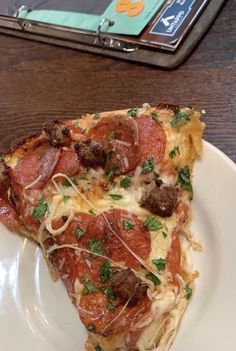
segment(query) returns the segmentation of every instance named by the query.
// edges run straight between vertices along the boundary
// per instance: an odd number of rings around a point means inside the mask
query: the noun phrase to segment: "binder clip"
[[[21,29],[21,30],[25,31],[29,31],[31,27],[31,22],[25,18],[20,17],[20,15],[22,11],[26,12],[26,15],[32,11],[33,10],[28,7],[29,6],[23,5],[17,10],[16,14],[16,18]]]
[[[133,45],[128,46],[127,43],[121,41],[105,34],[101,31],[105,23],[109,24],[108,25],[107,29],[111,26],[113,26],[115,22],[114,21],[107,18],[103,18],[99,23],[96,33],[96,38],[94,42],[94,44],[103,48],[107,48],[122,51],[129,53],[130,53],[138,49],[138,46],[131,46]]]

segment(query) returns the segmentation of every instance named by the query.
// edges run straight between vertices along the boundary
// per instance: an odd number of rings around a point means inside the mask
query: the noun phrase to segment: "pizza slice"
[[[141,350],[161,350],[170,348],[182,316],[189,302],[198,272],[193,269],[190,257],[191,247],[200,248],[192,238],[189,228],[190,216],[190,205],[193,195],[191,180],[194,160],[201,155],[204,125],[200,120],[200,114],[193,109],[162,105],[153,108],[145,103],[141,108],[93,114],[62,123],[57,121],[45,127],[41,133],[27,139],[8,152],[1,160],[0,203],[0,220],[12,230],[20,232],[34,239],[41,247],[48,265],[54,276],[62,280],[72,301],[77,309],[81,320],[88,331],[88,339],[85,347],[87,351]]]

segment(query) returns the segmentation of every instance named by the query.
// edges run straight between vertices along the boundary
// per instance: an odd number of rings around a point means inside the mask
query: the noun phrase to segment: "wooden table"
[[[159,69],[62,48],[6,36],[0,34],[0,151],[5,151],[20,139],[38,131],[45,122],[55,118],[68,118],[88,112],[110,110],[139,105],[144,102],[148,102],[154,105],[160,102],[164,102],[185,105],[191,105],[200,110],[205,109],[207,113],[203,118],[206,124],[205,139],[218,147],[236,162],[236,24],[235,20],[236,10],[235,1],[228,1],[212,27],[190,58],[179,68],[173,71],[163,71]]]

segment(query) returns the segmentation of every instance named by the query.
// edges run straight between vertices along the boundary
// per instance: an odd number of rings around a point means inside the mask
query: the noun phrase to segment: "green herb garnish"
[[[32,216],[34,219],[38,219],[43,218],[48,210],[48,204],[45,202],[43,196],[39,201],[39,206],[35,208],[34,209],[32,215]]]
[[[185,124],[189,121],[191,113],[192,112],[182,112],[178,110],[174,110],[175,114],[170,123],[172,128],[176,128]]]
[[[63,186],[67,187],[71,187],[72,186],[68,179],[64,178],[61,183],[62,183]]]
[[[149,217],[149,219],[148,217],[144,223],[144,226],[150,231],[157,231],[163,227],[162,224],[157,218],[153,217]]]
[[[66,203],[70,200],[71,197],[69,196],[65,196],[64,194],[63,198],[63,202]]]
[[[159,122],[159,118],[158,114],[154,111],[152,113],[151,111],[151,116],[154,121]]]
[[[191,297],[192,295],[192,288],[190,288],[187,284],[184,288],[185,292],[185,297],[188,301]]]
[[[142,173],[148,173],[154,171],[154,160],[152,156],[151,157],[147,157],[149,158],[147,159],[143,162],[141,166],[142,170]]]
[[[114,200],[121,200],[123,198],[122,195],[116,194],[109,194],[110,197]]]
[[[94,115],[93,119],[96,120],[98,120],[100,117],[100,113],[96,112]]]
[[[131,184],[131,176],[126,176],[123,178],[122,179],[120,183],[120,186],[124,188],[125,189],[129,188]]]
[[[133,117],[137,117],[137,112],[138,112],[137,108],[132,108],[128,110],[127,115]]]
[[[150,272],[147,276],[154,284],[156,286],[161,285],[161,283],[160,279],[153,274],[151,273]]]
[[[177,146],[173,148],[174,149],[170,151],[169,156],[172,160],[176,155],[177,157],[177,154],[180,155],[179,147]]]
[[[186,165],[185,167],[178,169],[180,168],[176,168],[176,169],[178,173],[178,178],[176,184],[178,184],[183,188],[190,193],[190,200],[194,199],[193,198],[193,190],[191,182],[191,176],[190,171],[188,166]]]
[[[107,181],[112,180],[113,180],[113,179],[117,173],[117,172],[119,169],[120,168],[116,165],[112,166],[112,167],[107,169],[105,172],[106,179]]]
[[[103,351],[101,347],[99,346],[101,345],[96,345],[95,347],[95,351]]]
[[[107,135],[107,139],[110,141],[114,139],[115,137],[115,131],[113,130]]]
[[[79,176],[79,180],[89,180],[84,176]]]
[[[113,268],[112,270],[111,265],[109,261],[108,260],[104,260],[106,261],[103,261],[100,267],[100,280],[102,283],[106,282],[110,279],[113,272]]]
[[[96,214],[91,208],[88,212],[93,215],[96,216]]]
[[[77,238],[78,239],[79,239],[84,235],[84,231],[78,226],[75,232],[75,234]]]
[[[94,333],[96,332],[96,326],[94,324],[90,323],[89,323],[86,328],[87,328],[88,331]]]
[[[127,220],[124,220],[123,223],[123,228],[125,231],[132,230],[134,228],[134,224],[131,222]]]
[[[165,239],[167,236],[167,234],[163,231],[162,230],[162,234]]]
[[[112,287],[111,286],[107,286],[109,287],[102,288],[102,291],[107,295],[110,300],[116,300],[116,296],[114,292]]]
[[[97,254],[101,255],[105,252],[104,251],[102,248],[103,242],[101,240],[97,240],[97,239],[92,238],[90,239],[89,240],[89,247],[90,251],[91,251]]]
[[[153,259],[152,262],[157,268],[158,271],[162,271],[165,270],[166,266],[166,260],[162,258],[158,258],[160,259]]]
[[[84,295],[88,295],[89,294],[97,291],[97,288],[95,284],[91,282],[89,278],[85,275],[83,275],[82,279],[83,285],[84,283],[84,288],[83,293]]]
[[[115,310],[116,307],[117,306],[111,303],[108,303],[107,306],[107,308],[111,311]]]

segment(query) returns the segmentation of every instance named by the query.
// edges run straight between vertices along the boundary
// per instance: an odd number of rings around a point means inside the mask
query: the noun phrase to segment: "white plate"
[[[236,217],[236,165],[216,148],[208,143],[204,142],[204,155],[201,161],[196,162],[195,173],[193,183],[195,191],[193,206],[194,218],[192,224],[192,229],[197,235],[204,247],[204,252],[195,255],[195,265],[201,273],[200,277],[197,281],[196,291],[185,315],[172,351],[197,351],[201,350],[228,351],[236,350],[236,233],[235,229]],[[0,224],[0,351],[14,351],[18,350],[31,351],[83,351],[86,337],[86,332],[80,321],[76,310],[71,303],[63,286],[60,282],[54,283],[49,276],[46,265],[39,248],[32,242],[8,231],[4,226]]]

